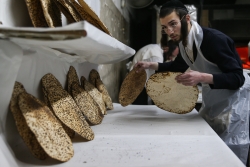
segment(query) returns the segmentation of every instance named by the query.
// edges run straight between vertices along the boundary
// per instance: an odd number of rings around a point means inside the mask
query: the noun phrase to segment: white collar
[[[191,28],[187,37],[187,48],[190,50],[192,50],[193,46],[194,38],[194,26],[191,26]]]

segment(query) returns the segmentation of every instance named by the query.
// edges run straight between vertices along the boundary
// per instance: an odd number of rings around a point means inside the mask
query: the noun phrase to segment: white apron
[[[229,147],[241,160],[246,165],[249,146],[249,124],[250,90],[250,79],[248,75],[244,73],[245,78],[245,82],[243,86],[237,90],[219,89],[210,89],[210,86],[207,84],[202,84],[202,106],[199,113],[214,130]],[[194,39],[197,50],[197,56],[195,62],[193,63],[189,60],[182,44],[182,41],[179,45],[181,54],[183,58],[189,66],[191,70],[207,73],[214,74],[218,73],[222,73],[220,69],[213,63],[208,61],[203,55],[200,49],[200,46],[203,39],[203,32],[200,26],[196,22],[192,21],[192,26],[194,26]]]

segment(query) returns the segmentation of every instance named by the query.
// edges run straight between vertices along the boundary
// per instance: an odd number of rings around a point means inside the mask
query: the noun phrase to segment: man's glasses
[[[179,23],[180,22],[181,22],[184,17],[185,16],[187,15],[184,15],[181,19],[180,21],[174,21],[172,22],[167,26],[162,27],[161,33],[163,34],[167,34],[168,31],[172,32],[176,27]]]

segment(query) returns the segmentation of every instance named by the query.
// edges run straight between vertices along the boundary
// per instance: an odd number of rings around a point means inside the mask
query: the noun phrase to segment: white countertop
[[[141,105],[130,105],[124,108],[119,104],[114,103],[114,110],[109,110],[103,121],[100,125],[91,126],[95,134],[95,140],[84,142],[82,138],[77,135],[73,140],[73,144],[75,153],[72,159],[64,163],[60,163],[54,160],[50,159],[42,161],[35,159],[29,152],[20,139],[10,146],[0,138],[1,152],[5,156],[0,156],[0,166],[31,166],[55,166],[70,167],[74,166],[99,167],[117,167],[144,166],[157,167],[161,166],[186,167],[239,167],[244,166],[241,162],[201,117],[195,109],[190,113],[183,115],[174,114],[160,109],[152,105],[145,106]],[[0,133],[3,137],[6,134]],[[12,134],[8,132],[8,137]],[[13,122],[8,123],[12,124]]]

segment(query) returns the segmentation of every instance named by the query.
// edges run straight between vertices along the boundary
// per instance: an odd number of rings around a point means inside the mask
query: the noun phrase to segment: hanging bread
[[[146,81],[147,77],[145,69],[137,73],[135,68],[129,72],[123,81],[119,92],[119,102],[122,106],[126,106],[133,103],[138,96],[142,91],[144,88]]]

